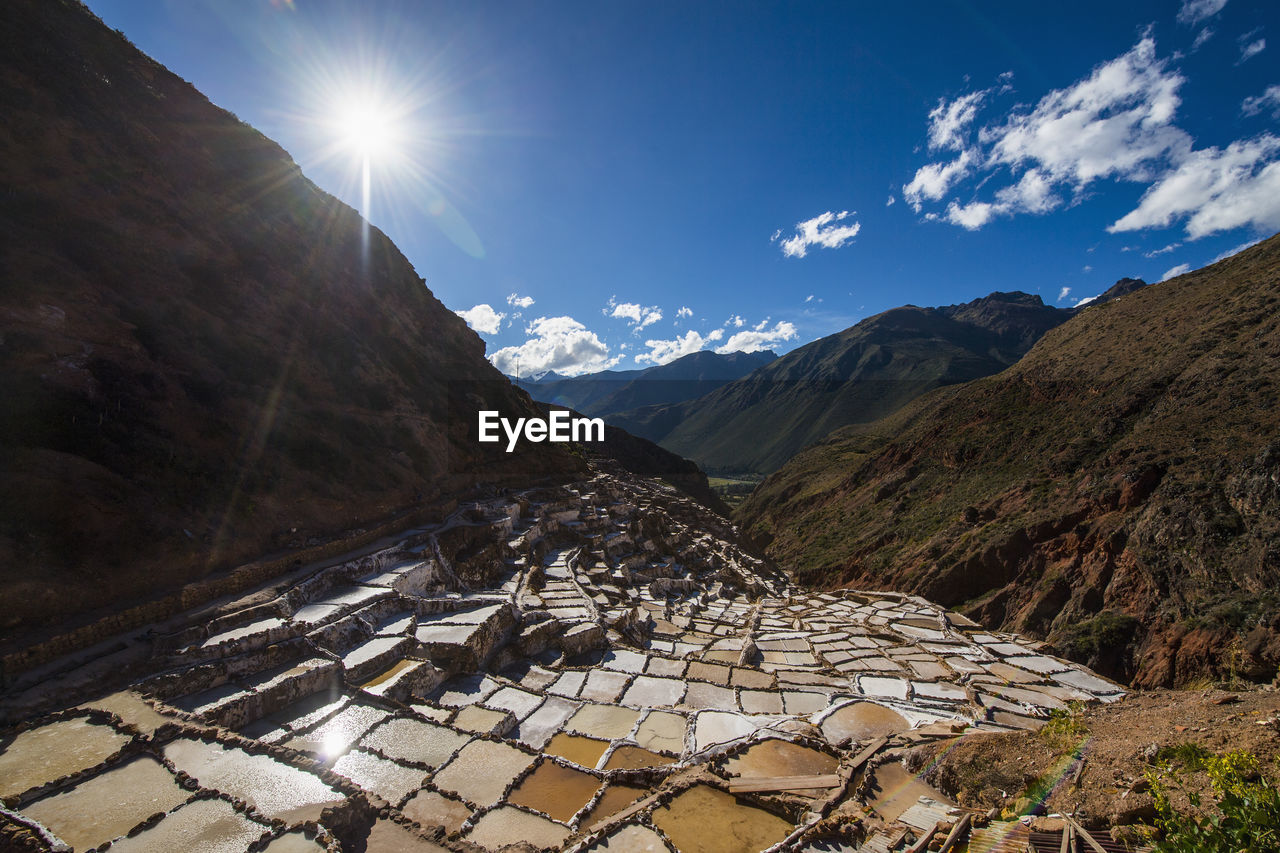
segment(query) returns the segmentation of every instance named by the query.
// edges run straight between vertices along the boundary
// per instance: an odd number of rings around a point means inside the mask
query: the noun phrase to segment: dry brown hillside
[[[1216,672],[1269,680],[1280,662],[1280,330],[1280,237],[1274,237],[1225,261],[1089,309],[1045,335],[1016,365],[994,376],[935,392],[886,421],[841,432],[806,450],[763,484],[735,516],[780,561],[808,583],[912,590],[992,625],[1050,638],[1059,649],[1108,673],[1144,685],[1165,685]]]

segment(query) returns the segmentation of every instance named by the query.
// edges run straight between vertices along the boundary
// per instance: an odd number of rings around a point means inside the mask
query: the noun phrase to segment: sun
[[[332,128],[341,146],[362,158],[376,159],[395,155],[400,142],[400,132],[394,115],[388,110],[374,103],[349,102],[339,106],[335,109],[332,121]]]

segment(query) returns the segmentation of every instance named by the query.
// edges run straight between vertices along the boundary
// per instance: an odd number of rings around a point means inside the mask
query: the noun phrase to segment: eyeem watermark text
[[[555,443],[604,441],[604,422],[602,418],[571,417],[571,413],[565,410],[550,410],[548,419],[536,418],[517,418],[514,423],[494,410],[480,410],[478,414],[478,440],[483,443],[499,442],[501,438],[497,430],[500,425],[507,438],[506,452],[512,453],[521,435],[529,442],[538,443],[545,441]]]

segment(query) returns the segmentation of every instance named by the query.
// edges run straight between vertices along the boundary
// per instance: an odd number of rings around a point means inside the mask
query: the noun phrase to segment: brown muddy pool
[[[524,806],[544,813],[557,820],[567,822],[594,796],[601,784],[600,779],[581,771],[561,766],[551,761],[544,760],[534,772],[522,781],[509,798],[510,803]]]

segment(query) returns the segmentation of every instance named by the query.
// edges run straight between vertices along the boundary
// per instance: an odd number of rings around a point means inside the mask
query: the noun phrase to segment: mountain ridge
[[[1049,638],[1060,650],[1106,673],[1148,687],[1236,671],[1256,678],[1273,676],[1280,661],[1280,607],[1271,591],[1280,579],[1280,408],[1280,236],[1214,265],[1080,310],[1071,320],[1047,332],[1023,358],[1002,373],[931,392],[882,422],[847,428],[808,448],[763,482],[734,517],[774,558],[791,565],[810,583],[895,588],[940,600],[989,626]]]
[[[695,400],[666,406],[655,406],[614,414],[612,422],[694,461],[710,472],[767,473],[778,468],[798,451],[840,427],[885,416],[933,387],[961,382],[1000,371],[1012,363],[1046,331],[1073,316],[1073,310],[1046,306],[1038,296],[1019,292],[996,292],[964,304],[934,308],[903,306],[874,315],[845,330],[804,345],[744,377]]]

